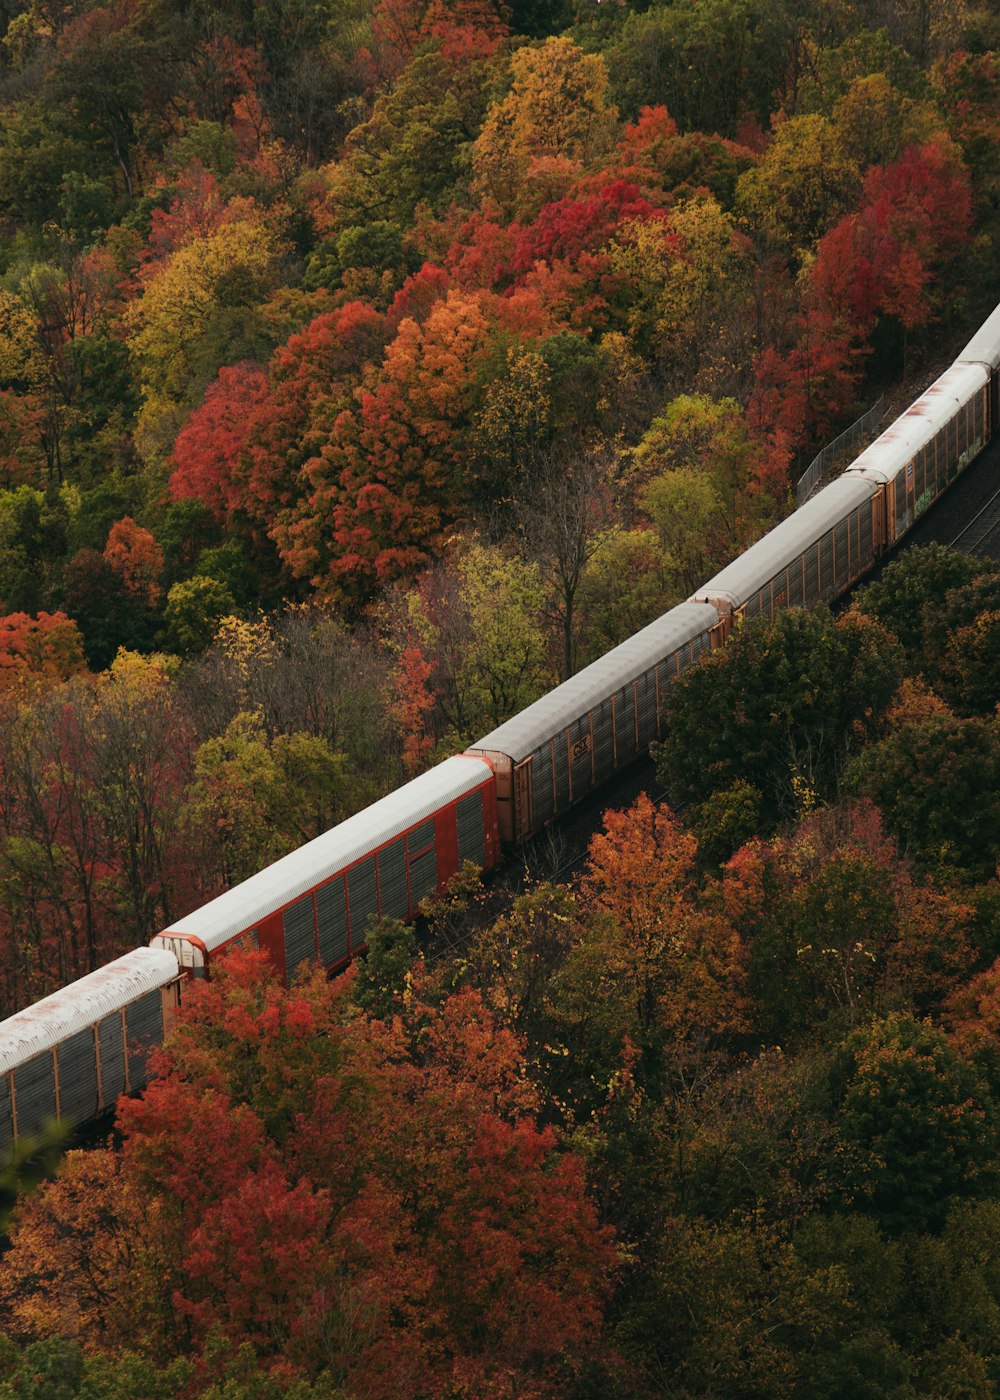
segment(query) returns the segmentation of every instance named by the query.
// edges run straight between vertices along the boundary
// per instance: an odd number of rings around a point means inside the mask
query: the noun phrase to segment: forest
[[[664,612],[794,508],[794,484],[814,453],[883,394],[902,408],[1000,302],[1000,6],[952,0],[604,0],[68,0],[0,4],[0,1016],[93,969],[465,745]],[[656,772],[683,815],[644,797],[606,816],[577,877],[531,880],[504,911],[469,869],[420,929],[374,926],[367,959],[332,982],[319,973],[285,990],[252,953],[189,996],[144,1098],[121,1103],[114,1142],[65,1154],[53,1178],[20,1199],[0,1269],[0,1399],[644,1400],[648,1397],[992,1397],[1000,1386],[1000,581],[998,566],[935,546],[903,555],[835,617],[822,609],[748,627],[671,689]]]

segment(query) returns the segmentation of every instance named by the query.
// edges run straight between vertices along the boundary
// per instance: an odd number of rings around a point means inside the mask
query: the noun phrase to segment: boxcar
[[[37,1133],[49,1119],[62,1119],[81,1124],[112,1108],[120,1095],[141,1088],[147,1081],[147,1057],[151,1048],[162,1041],[179,1000],[178,961],[169,952],[140,947],[0,1023],[0,1152],[24,1136]]]
[[[718,615],[713,607],[687,602],[671,610],[477,742],[467,753],[489,760],[496,774],[497,804],[500,835],[504,842],[521,842],[644,751],[660,733],[661,715],[667,689],[675,677],[711,646]]]
[[[850,480],[841,477],[818,493],[694,593],[693,600],[712,603],[724,618],[770,616],[777,610],[788,606],[808,607],[834,598],[869,569],[878,555],[882,526],[878,505],[880,497],[877,485],[863,478]]]
[[[1000,308],[999,306],[973,336],[957,358],[955,364],[975,363],[984,366],[990,376],[989,403],[990,416],[987,437],[991,436],[993,427],[1000,419],[1000,322]]]
[[[845,470],[844,479],[865,478],[882,487],[885,500],[883,548],[890,548],[936,498],[985,446],[990,434],[989,371],[980,363],[955,363],[939,378]]]
[[[452,757],[239,884],[156,935],[151,943],[173,952],[184,972],[196,977],[208,976],[213,961],[234,947],[263,949],[287,982],[303,963],[317,961],[329,969],[344,964],[364,946],[371,917],[413,919],[423,899],[440,892],[466,859],[488,870],[499,860],[494,778],[489,764],[478,758]]]

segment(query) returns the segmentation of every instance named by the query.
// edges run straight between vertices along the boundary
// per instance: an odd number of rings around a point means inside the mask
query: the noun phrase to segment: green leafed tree
[[[760,817],[764,829],[835,792],[846,764],[863,734],[875,735],[880,717],[896,693],[902,674],[902,651],[878,624],[852,613],[836,622],[824,607],[809,612],[793,608],[767,620],[755,621],[734,636],[728,647],[687,672],[670,689],[665,712],[668,733],[658,752],[658,773],[675,800],[701,803],[742,780],[761,793]]]
[[[856,758],[849,774],[851,788],[872,797],[883,809],[889,827],[918,871],[974,881],[990,878],[1000,857],[1000,728],[996,719],[960,719],[949,715],[934,714],[925,719],[906,724]]]
[[[998,1139],[996,1111],[983,1077],[951,1047],[942,1031],[908,1016],[890,1016],[854,1033],[844,1044],[839,1114],[844,1136],[869,1155],[858,1194],[891,1233],[940,1227],[953,1197],[992,1193],[997,1181],[995,1158]]]

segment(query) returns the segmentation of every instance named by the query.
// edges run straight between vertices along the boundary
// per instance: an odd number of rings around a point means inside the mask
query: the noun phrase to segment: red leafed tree
[[[427,661],[415,637],[409,641],[400,652],[393,675],[394,711],[403,739],[403,764],[408,776],[414,776],[421,772],[434,745],[433,736],[427,731],[426,718],[435,706],[435,696],[428,683],[434,668],[431,662]]]
[[[755,153],[737,141],[695,131],[682,134],[664,106],[642,108],[636,123],[627,126],[618,144],[613,165],[620,179],[633,182],[649,193],[667,191],[671,200],[707,187],[726,208],[731,204],[733,190],[740,172],[755,163]]]
[[[665,150],[669,149],[679,135],[679,128],[665,106],[643,106],[635,123],[627,124],[619,144],[619,151],[623,157],[623,164],[633,160],[655,168]]]
[[[568,197],[545,206],[532,225],[521,232],[514,250],[512,264],[515,272],[526,273],[538,260],[551,261],[558,259],[574,260],[584,250],[595,251],[602,247],[614,233],[619,223],[628,220],[666,217],[644,198],[636,185],[621,180],[604,186],[596,193],[583,199]]]
[[[810,283],[831,315],[849,319],[860,338],[869,336],[876,316],[891,316],[908,331],[927,322],[934,315],[933,272],[956,257],[969,240],[972,221],[972,199],[968,178],[956,149],[947,140],[908,147],[892,165],[870,168],[865,181],[865,203],[859,213],[846,216],[820,241]]]
[[[176,183],[176,191],[167,209],[154,209],[151,215],[149,236],[142,253],[143,275],[148,275],[180,247],[198,238],[204,238],[225,224],[232,215],[214,175],[199,166],[195,166],[181,173]]]
[[[173,499],[193,498],[202,502],[220,522],[225,522],[237,502],[236,470],[256,413],[267,397],[267,375],[257,366],[245,362],[232,367],[223,367],[198,408],[193,411],[175,441],[169,487]]]
[[[906,148],[898,160],[887,166],[871,168],[865,179],[865,193],[869,204],[876,209],[886,209],[889,231],[901,243],[910,243],[927,256],[954,258],[968,239],[971,222],[971,196],[967,177],[958,152],[950,143],[940,140]]]
[[[510,269],[515,243],[521,227],[515,223],[498,223],[481,213],[474,213],[457,228],[455,236],[445,256],[445,265],[454,286],[464,291],[499,290],[510,280]]]
[[[234,503],[250,517],[270,528],[275,519],[295,502],[302,488],[298,475],[303,464],[323,447],[340,414],[355,405],[354,393],[367,365],[380,359],[384,342],[384,317],[364,303],[353,301],[329,313],[321,314],[274,352],[268,367],[268,390],[252,413],[244,451],[237,458],[234,473]]]
[[[44,479],[46,459],[43,443],[45,428],[45,408],[37,402],[34,395],[23,395],[4,388],[0,393],[0,484],[4,489],[24,484],[39,485]]]
[[[238,512],[265,533],[288,527],[285,518],[304,490],[299,474],[303,463],[322,449],[341,414],[351,407],[366,364],[379,358],[383,346],[384,318],[361,302],[351,302],[314,320],[275,351],[266,371],[248,363],[222,368],[201,405],[190,416],[175,441],[170,489],[175,499],[191,496],[201,500],[222,523]]]
[[[394,335],[404,319],[409,318],[422,323],[435,304],[444,299],[453,281],[445,270],[430,262],[425,262],[417,272],[409,276],[395,296],[387,314],[387,329]]]
[[[436,41],[448,56],[461,54],[470,34],[478,37],[477,54],[482,56],[484,39],[492,49],[509,31],[506,6],[499,0],[407,0],[376,0],[371,24],[371,47],[358,57],[370,69],[370,82],[381,85],[398,76],[423,42]]]
[[[953,991],[944,1007],[944,1018],[953,1043],[959,1051],[969,1057],[978,1056],[984,1058],[994,1070],[1000,1067],[1000,959],[987,969]]]
[[[330,984],[321,971],[285,991],[262,956],[236,954],[211,982],[192,989],[145,1099],[121,1104],[126,1176],[156,1226],[136,1244],[136,1285],[152,1290],[154,1316],[180,1318],[196,1356],[213,1330],[239,1344],[248,1340],[265,1365],[307,1377],[333,1365],[347,1390],[379,1400],[456,1396],[557,1396],[596,1340],[613,1265],[611,1243],[586,1195],[582,1160],[564,1150],[527,1115],[536,1098],[524,1075],[523,1049],[512,1033],[497,1026],[475,991],[426,1001],[422,975],[415,976],[403,1021],[375,1022],[349,1008],[349,977]],[[177,1347],[179,1330],[166,1324],[153,1345]]]
[[[861,355],[850,326],[836,319],[824,305],[809,304],[796,319],[796,343],[784,354],[771,346],[763,352],[755,367],[755,381],[746,416],[754,433],[765,445],[776,461],[825,437],[852,401],[859,373]],[[773,480],[772,485],[786,491],[787,481]]]
[[[223,33],[214,35],[198,46],[187,62],[188,75],[186,90],[195,109],[202,118],[224,125],[231,121],[235,110],[255,95],[267,78],[266,62],[259,50],[238,44],[231,36]]]

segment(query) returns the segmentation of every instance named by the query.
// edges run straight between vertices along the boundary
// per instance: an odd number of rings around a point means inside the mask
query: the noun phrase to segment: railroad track
[[[959,547],[968,554],[990,557],[1000,557],[1000,490],[997,490],[949,543],[954,548]],[[967,538],[974,530],[978,531],[971,539]]]

